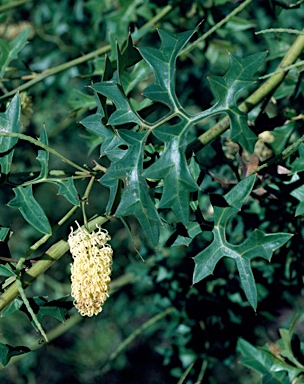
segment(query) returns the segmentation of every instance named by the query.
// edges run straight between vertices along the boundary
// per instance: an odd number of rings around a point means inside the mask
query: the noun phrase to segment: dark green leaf
[[[40,174],[39,175],[35,180],[37,180],[46,179],[48,175],[48,168],[49,156],[49,152],[45,150],[39,150],[38,153],[37,159],[39,162],[41,166]],[[48,139],[46,130],[43,128],[42,132],[41,132],[39,140],[44,144],[48,145]]]
[[[75,187],[74,182],[72,178],[67,179],[69,180],[63,181],[57,181],[56,183],[59,187],[59,189],[58,194],[63,196],[72,204],[76,206],[77,206],[81,203],[79,203],[79,198],[78,193]]]
[[[181,123],[174,126],[162,126],[154,130],[153,133],[156,137],[165,143],[165,147],[163,152],[159,159],[143,172],[144,177],[151,179],[163,179],[163,191],[159,206],[161,208],[171,208],[182,223],[187,226],[189,219],[189,214],[190,192],[198,190],[198,186],[192,176],[187,163],[185,154],[187,145],[186,136],[191,124]]]
[[[125,155],[122,159],[112,163],[105,177],[108,182],[109,177],[120,179],[124,181],[124,188],[122,192],[121,200],[116,211],[115,216],[123,216],[134,215],[148,235],[148,236],[155,247],[158,243],[160,220],[154,204],[149,194],[149,190],[146,181],[142,175],[143,171],[143,155],[145,140],[147,136],[148,132],[138,133],[125,130],[119,130],[119,136],[128,148]],[[99,181],[102,183],[103,178]]]
[[[244,365],[259,372],[263,375],[263,383],[288,384],[304,370],[296,368],[286,363],[282,360],[275,356],[267,350],[263,348],[257,348],[253,346],[245,340],[240,338],[238,341],[237,347],[239,351],[242,355],[240,362]]]
[[[118,83],[122,85],[121,78],[121,76],[125,69],[129,68],[137,63],[142,60],[142,58],[139,52],[133,45],[131,34],[129,34],[129,36],[125,44],[123,44],[121,51],[117,42],[116,48],[117,52],[117,67],[118,79]],[[122,49],[122,54],[121,52]]]
[[[132,69],[132,71],[124,72],[122,73],[121,78],[121,82],[126,95],[127,95],[141,82],[147,79],[151,71],[150,68],[147,63],[143,60],[142,61],[135,65]],[[143,103],[147,103],[152,104],[151,100],[145,99],[144,98]],[[138,112],[139,109],[136,106],[134,100],[132,100],[132,104]],[[143,117],[142,112],[141,115]]]
[[[35,297],[34,299],[35,303],[39,306],[39,308],[36,314],[37,318],[40,323],[42,322],[44,316],[49,316],[53,317],[62,322],[66,320],[68,315],[68,311],[73,307],[73,303],[71,301],[67,301],[68,297],[67,296],[59,299],[53,300],[48,302],[48,301],[43,298],[42,298]]]
[[[34,297],[29,299],[29,303],[37,318],[41,325],[45,316],[49,316],[53,317],[62,322],[64,322],[68,317],[68,311],[73,307],[73,303],[70,301],[68,301],[69,296],[65,296],[56,300],[48,301],[46,297]],[[36,324],[32,319],[31,315],[24,304],[19,308],[23,312],[28,316],[31,321],[34,328],[36,329]]]
[[[225,234],[225,230],[228,220],[237,213],[252,190],[255,180],[255,176],[253,175],[238,183],[230,192],[225,195],[225,199],[230,206],[225,208],[214,207],[214,227],[213,232],[214,238],[211,244],[194,258],[195,264],[193,279],[193,283],[196,283],[213,273],[215,266],[222,257],[228,257],[234,259],[239,272],[241,282],[248,301],[255,310],[257,306],[257,294],[255,282],[252,272],[250,262],[254,257],[261,257],[270,261],[272,255],[274,251],[282,246],[290,239],[292,235],[284,233],[266,234],[259,230],[255,230],[241,245],[233,245],[227,242]]]
[[[144,92],[144,95],[154,101],[158,101],[167,105],[171,110],[175,110],[177,106],[180,106],[175,93],[175,65],[178,54],[194,34],[195,30],[188,31],[183,33],[175,34],[165,30],[159,29],[158,31],[161,41],[161,45],[160,49],[150,48],[141,48],[140,53],[151,68],[155,77],[155,83],[147,87]]]
[[[189,246],[195,237],[202,232],[202,231],[199,224],[196,222],[189,222],[187,229],[188,231],[188,237],[184,236],[178,235],[172,246],[177,246],[184,245]]]
[[[101,94],[112,100],[115,105],[116,110],[110,117],[107,124],[114,125],[120,125],[133,122],[137,124],[141,124],[141,120],[128,99],[125,95],[123,90],[121,86],[113,81],[105,81],[92,85],[92,87],[96,92]]]
[[[23,302],[22,300],[17,298],[18,299],[13,300],[5,309],[1,311],[1,317],[5,317],[10,315],[20,309],[20,308],[23,304]]]
[[[18,346],[14,347],[7,344],[0,343],[0,363],[4,366],[6,366],[12,357],[15,356],[27,353],[31,351],[30,349],[24,346]]]
[[[0,276],[10,277],[11,276],[15,276],[15,272],[12,269],[8,264],[4,265],[0,265]]]
[[[304,213],[304,185],[303,185],[291,192],[290,195],[294,197],[298,200],[299,200],[299,204],[297,205],[296,212],[296,216],[303,215]]]
[[[111,176],[106,173],[100,180],[100,183],[108,188],[109,188],[110,192],[110,196],[109,196],[106,208],[106,213],[109,214],[111,213],[114,202],[117,195],[118,188],[119,184],[119,179],[115,178]]]
[[[286,358],[297,367],[301,368],[303,373],[304,371],[304,366],[300,363],[298,361],[294,355],[292,348],[292,338],[294,329],[281,329],[283,328],[279,329],[279,330],[281,337],[280,344],[282,348],[282,352],[280,352],[280,355],[285,358]]]
[[[18,187],[13,189],[16,196],[8,204],[8,206],[18,208],[26,221],[32,226],[40,232],[47,234],[51,234],[51,227],[49,222],[43,210],[39,204],[35,199],[33,195],[31,185],[26,187]]]
[[[296,123],[295,121],[291,121],[287,123],[287,124],[280,127],[276,127],[275,129],[270,132],[271,136],[274,137],[274,141],[270,142],[270,146],[273,151],[275,155],[280,155],[285,148],[285,147],[295,127]]]
[[[5,112],[0,114],[0,132],[16,133],[20,133],[21,128],[20,119],[20,98],[18,92],[11,101],[8,107]],[[10,169],[13,156],[14,147],[19,139],[15,138],[6,136],[0,136],[0,159],[1,173],[7,175],[10,173]]]
[[[11,228],[5,227],[0,227],[0,241],[4,242],[8,237],[10,229]]]
[[[292,172],[300,172],[304,171],[304,143],[300,144],[300,145],[298,149],[299,153],[299,157],[291,164],[291,168]]]
[[[230,63],[229,68],[224,76],[210,76],[210,84],[213,92],[216,97],[216,102],[211,108],[196,116],[195,118],[201,115],[201,117],[213,114],[221,113],[225,112],[229,116],[231,131],[230,137],[232,141],[239,143],[244,149],[251,153],[253,152],[257,137],[249,128],[247,122],[247,115],[238,108],[237,103],[241,91],[253,83],[252,77],[258,68],[263,62],[266,56],[266,53],[257,53],[244,58],[241,58],[234,55],[230,54]]]
[[[19,53],[25,45],[29,36],[30,28],[26,28],[14,39],[10,42],[8,42],[2,39],[0,39],[0,49],[1,53],[0,60],[0,78],[3,78],[5,71],[11,60],[15,59]]]
[[[101,146],[100,153],[101,156],[106,156],[112,161],[116,161],[120,159],[126,155],[126,151],[119,148],[119,146],[125,144],[122,139],[118,136],[117,132],[115,132],[110,128],[106,128],[101,121],[102,115],[96,114],[87,117],[81,122],[84,126],[86,128],[103,139],[103,142]]]

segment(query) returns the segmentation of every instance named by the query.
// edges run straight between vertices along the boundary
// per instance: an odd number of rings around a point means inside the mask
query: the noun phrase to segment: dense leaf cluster
[[[244,1],[239,4],[227,1],[175,1],[165,6],[154,1],[76,1],[74,5],[66,0],[49,4],[22,2],[0,7],[6,28],[0,37],[1,106],[0,119],[1,214],[0,219],[1,332],[5,336],[0,341],[0,362],[6,369],[4,377],[12,382],[11,364],[16,361],[20,374],[17,383],[27,382],[37,362],[42,373],[45,366],[59,364],[66,373],[63,378],[58,368],[47,378],[35,371],[37,380],[59,382],[70,379],[74,382],[177,382],[182,383],[207,382],[274,383],[302,382],[304,374],[304,350],[302,304],[303,265],[302,254],[304,200],[303,179],[304,162],[302,53],[304,44],[301,21],[304,11],[302,1]],[[71,306],[67,234],[76,217],[89,232],[104,224],[112,237],[113,275],[109,299],[99,317],[75,326],[82,319]],[[56,351],[54,357],[42,347],[36,357],[28,358],[45,341],[51,342]],[[29,322],[42,337],[38,340]],[[136,369],[146,366],[146,375]],[[254,369],[249,373],[244,366]]]

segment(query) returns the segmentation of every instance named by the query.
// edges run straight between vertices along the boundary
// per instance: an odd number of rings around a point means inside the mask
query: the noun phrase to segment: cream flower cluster
[[[74,299],[74,305],[82,316],[91,316],[96,315],[102,311],[102,307],[108,296],[113,252],[111,246],[106,242],[111,239],[107,231],[97,226],[97,231],[90,233],[85,229],[81,228],[77,222],[79,228],[75,231],[72,230],[68,238],[68,242],[73,259],[73,264],[71,264],[71,295]]]

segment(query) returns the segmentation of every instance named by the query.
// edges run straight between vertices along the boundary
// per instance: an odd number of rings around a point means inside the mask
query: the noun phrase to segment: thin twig
[[[302,31],[297,30],[293,29],[277,28],[270,28],[272,29],[267,29],[256,32],[255,33],[256,35],[268,33],[286,33],[300,35],[304,35],[304,32]]]
[[[263,169],[268,167],[273,164],[277,163],[282,160],[286,159],[294,153],[304,141],[304,136],[302,136],[302,137],[282,151],[282,153],[274,157],[252,171],[251,174],[255,174],[262,170]]]
[[[47,336],[40,323],[29,302],[28,298],[27,298],[19,276],[17,274],[16,279],[16,284],[18,288],[18,291],[22,299],[22,300],[31,316],[33,321],[38,329],[45,340],[47,343],[48,341],[48,340]]]
[[[10,4],[5,4],[0,6],[0,12],[5,12],[13,8],[15,8],[19,6],[29,2],[29,1],[33,1],[31,0],[21,0],[17,1],[8,3]]]
[[[35,145],[42,148],[48,152],[58,157],[64,162],[85,173],[88,173],[87,169],[81,167],[75,163],[68,159],[52,148],[45,144],[41,141],[20,133],[8,132],[2,129],[0,129],[0,137],[3,136],[10,137],[14,137],[30,142]]]
[[[246,113],[250,111],[257,105],[267,97],[269,98],[282,82],[286,76],[288,72],[287,68],[295,62],[301,54],[304,48],[304,36],[300,35],[295,41],[288,51],[278,67],[277,71],[283,69],[283,72],[276,73],[266,81],[242,103],[240,104],[239,108],[241,111]],[[196,140],[189,144],[187,151],[188,155],[189,155],[200,150],[228,129],[231,123],[228,116],[221,120],[207,131],[198,137]]]
[[[252,2],[252,0],[246,0],[236,8],[229,14],[219,22],[211,28],[203,35],[194,42],[180,52],[179,55],[183,55],[187,54],[192,50],[198,46],[201,42],[207,39],[207,37],[208,37],[234,17],[234,16],[240,12]]]
[[[20,92],[25,90],[40,82],[49,77],[64,71],[73,67],[84,63],[96,57],[104,54],[110,51],[112,47],[108,44],[99,48],[94,51],[65,63],[55,67],[49,69],[35,76],[35,78],[29,81],[0,97],[0,101],[10,97],[14,95],[19,91]],[[170,4],[163,9],[154,17],[150,20],[142,27],[137,31],[137,38],[141,37],[140,38],[150,31],[152,27],[156,23],[173,9],[173,8]]]
[[[266,75],[262,76],[259,77],[259,80],[262,80],[270,77],[276,74],[277,74],[288,71],[295,68],[300,67],[304,65],[304,60],[302,60],[296,63],[281,69],[277,70],[276,71]]]
[[[169,307],[164,311],[154,316],[138,328],[121,343],[119,345],[115,350],[115,351],[111,353],[107,361],[102,368],[102,372],[106,369],[109,364],[122,352],[126,349],[133,340],[151,326],[175,310],[175,308],[173,307]]]

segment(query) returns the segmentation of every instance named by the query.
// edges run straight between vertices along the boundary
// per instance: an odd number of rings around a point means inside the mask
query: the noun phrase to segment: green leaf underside
[[[31,185],[26,187],[18,187],[13,189],[16,196],[8,204],[8,206],[18,208],[26,221],[32,226],[40,232],[47,234],[51,234],[51,227],[49,222],[42,208],[39,204],[35,199],[33,195]]]
[[[30,352],[31,350],[28,348],[24,346],[18,346],[14,347],[7,344],[0,343],[0,363],[4,366],[6,366],[12,357],[15,356]]]
[[[163,152],[157,161],[144,171],[143,176],[150,179],[163,179],[163,191],[159,206],[161,208],[171,208],[182,223],[187,226],[189,219],[189,212],[190,192],[196,191],[198,187],[191,174],[189,167],[187,163],[185,154],[187,145],[186,136],[191,125],[182,122],[174,126],[162,126],[154,130],[153,133],[157,138],[165,143],[165,147]]]
[[[124,183],[121,199],[116,211],[115,216],[119,217],[124,216],[134,215],[145,230],[154,245],[158,244],[160,221],[156,208],[149,194],[148,186],[142,174],[144,144],[148,132],[138,133],[122,129],[118,132],[123,144],[128,146],[128,150],[125,152],[125,156],[111,165],[108,169],[106,174],[100,181],[102,184],[104,177],[108,185],[110,178],[122,179]]]
[[[18,92],[11,101],[9,105],[4,113],[0,113],[0,132],[16,133],[20,133],[21,128],[20,119],[20,98]],[[10,169],[13,157],[14,147],[19,139],[17,138],[5,136],[0,136],[0,161],[1,173],[8,175],[10,173]]]
[[[223,257],[228,257],[234,259],[239,272],[241,282],[247,299],[252,307],[256,310],[257,304],[257,292],[254,277],[251,268],[250,261],[256,257],[262,257],[270,262],[273,252],[285,244],[293,235],[284,233],[266,234],[257,229],[240,245],[233,245],[227,242],[225,234],[225,230],[228,220],[238,212],[251,191],[255,181],[254,175],[243,180],[232,189],[229,193],[225,195],[225,199],[230,206],[226,208],[214,207],[214,218],[213,241],[207,248],[194,257],[195,267],[193,277],[193,283],[197,283],[206,277],[212,274],[218,261]]]
[[[292,382],[299,374],[303,372],[303,369],[297,368],[291,365],[286,363],[282,360],[275,356],[267,350],[263,348],[257,348],[255,347],[245,340],[240,338],[238,341],[237,348],[242,355],[240,362],[244,365],[255,370],[263,375],[263,383],[268,383],[288,384]]]

